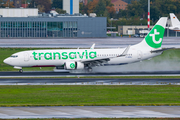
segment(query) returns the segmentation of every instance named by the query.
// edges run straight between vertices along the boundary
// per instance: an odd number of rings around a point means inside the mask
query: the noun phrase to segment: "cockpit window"
[[[17,55],[13,55],[10,57],[16,58],[19,56]]]

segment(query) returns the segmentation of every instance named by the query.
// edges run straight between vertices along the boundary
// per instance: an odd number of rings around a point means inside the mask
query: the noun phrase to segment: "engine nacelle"
[[[76,70],[84,69],[84,63],[78,62],[65,62],[64,65],[64,69],[69,70],[75,70],[78,69]]]

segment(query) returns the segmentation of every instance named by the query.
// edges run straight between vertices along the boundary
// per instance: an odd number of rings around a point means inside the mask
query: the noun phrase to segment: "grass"
[[[11,66],[7,65],[4,63],[3,62],[4,59],[10,56],[14,53],[27,50],[41,49],[43,48],[0,48],[0,56],[1,54],[0,61],[0,71],[17,71],[19,70],[15,69]],[[177,63],[175,62],[179,63],[180,61],[180,49],[172,49],[170,50],[164,51],[164,53],[163,54],[152,59],[149,61],[156,63],[160,63],[164,60],[168,60]],[[52,67],[47,67],[45,68],[41,68],[43,69],[37,68],[23,68],[24,71],[53,71],[54,68]],[[62,49],[64,48],[59,48]],[[48,49],[50,49],[49,47]]]
[[[180,105],[180,100],[179,102],[180,96],[180,87],[175,85],[159,86],[126,86],[128,85],[122,86],[93,86],[89,85],[85,86],[60,86],[56,85],[42,86],[24,85],[26,86],[0,86],[0,106],[10,107],[11,106],[130,106],[153,106],[170,105],[168,106],[175,105]]]

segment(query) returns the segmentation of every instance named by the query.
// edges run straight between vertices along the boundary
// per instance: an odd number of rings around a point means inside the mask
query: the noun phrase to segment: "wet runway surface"
[[[0,81],[0,85],[170,85],[168,84],[175,85],[180,85],[180,79],[119,79],[99,78],[93,79],[95,78],[37,78],[27,78],[29,79],[21,78],[8,78],[2,79],[1,77]]]
[[[0,85],[170,85],[168,84],[180,85],[180,79],[163,79],[143,78],[81,78],[79,77],[92,76],[139,76],[180,76],[180,71],[173,72],[171,71],[162,72],[158,71],[160,72],[143,72],[115,73],[94,73],[90,74],[86,73],[68,73],[48,72],[26,72],[22,73],[16,72],[0,72]],[[54,77],[65,77],[63,78],[52,78]],[[35,78],[37,77],[44,77],[42,78]],[[14,77],[20,77],[18,78],[12,78]],[[25,77],[30,77],[28,78],[23,78]],[[51,78],[46,78],[46,77],[50,77]]]
[[[62,47],[67,48],[79,48],[77,47],[84,48],[90,48],[93,43],[97,44],[96,45],[95,48],[113,48],[122,47],[126,47],[129,45],[133,45],[138,43],[144,39],[145,38],[137,38],[119,37],[112,38],[106,37],[108,38],[84,38],[66,39],[0,39],[0,47],[22,47],[31,48],[29,47],[38,48],[58,48]],[[180,37],[164,37],[162,45],[162,47],[173,47],[180,48]]]
[[[0,107],[0,118],[8,119],[17,118],[180,118],[180,107],[172,106],[71,106],[63,106],[61,107]]]
[[[180,76],[180,71],[155,71],[139,72],[124,72],[108,73],[77,73],[61,72],[50,72],[44,71],[46,72],[25,72],[21,73],[17,72],[0,72],[0,78],[3,77],[78,77],[83,76],[81,77],[86,76]]]

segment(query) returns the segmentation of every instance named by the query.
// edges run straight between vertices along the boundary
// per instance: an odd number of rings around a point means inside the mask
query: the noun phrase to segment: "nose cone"
[[[11,61],[9,60],[11,59],[7,58],[3,61],[4,63],[9,65]]]

